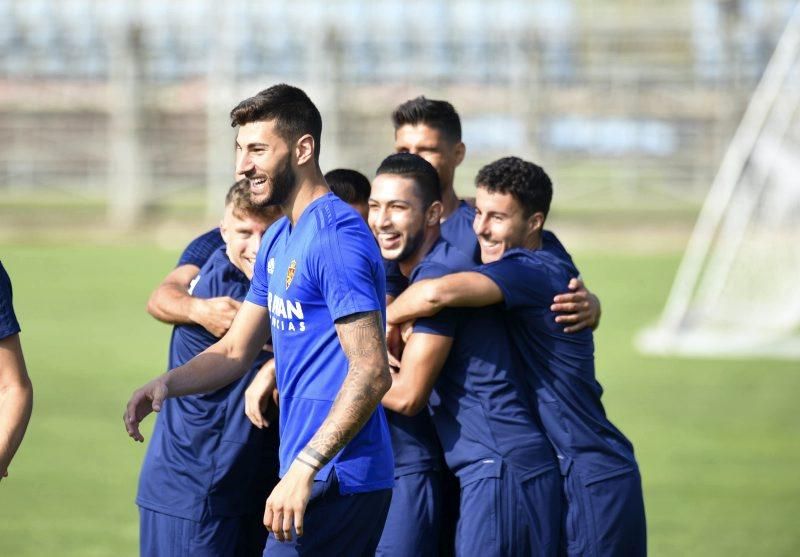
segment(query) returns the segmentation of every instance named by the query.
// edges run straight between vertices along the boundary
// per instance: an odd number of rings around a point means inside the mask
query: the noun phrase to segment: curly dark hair
[[[422,95],[398,105],[391,115],[395,131],[405,125],[416,125],[423,124],[437,130],[448,140],[452,143],[457,143],[461,141],[462,132],[460,118],[453,105],[446,101],[429,99]]]
[[[241,101],[230,113],[232,128],[254,122],[274,120],[277,132],[281,138],[288,142],[293,142],[305,134],[309,134],[313,137],[315,144],[315,161],[319,162],[322,125],[320,112],[306,94],[299,88],[285,84],[278,84],[265,89],[254,96]]]
[[[475,181],[476,187],[485,189],[490,192],[509,193],[521,204],[526,218],[537,212],[542,212],[546,218],[549,211],[553,192],[551,180],[543,168],[533,163],[512,156],[499,159],[481,168],[476,177]]]

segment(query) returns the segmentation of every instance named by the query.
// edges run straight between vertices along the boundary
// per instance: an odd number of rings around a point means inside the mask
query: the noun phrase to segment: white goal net
[[[800,359],[800,7],[796,7],[744,115],[743,119],[725,155],[701,212],[681,263],[666,306],[658,323],[640,334],[636,344],[645,352],[719,357],[762,356]]]

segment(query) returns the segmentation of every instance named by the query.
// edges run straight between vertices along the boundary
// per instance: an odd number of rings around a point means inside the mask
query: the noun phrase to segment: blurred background
[[[589,286],[602,299],[604,318],[595,336],[599,377],[608,414],[635,444],[644,477],[651,555],[797,555],[800,545],[795,518],[800,510],[800,425],[794,395],[800,391],[800,298],[794,281],[800,273],[800,162],[798,28],[794,0],[494,0],[199,1],[0,0],[0,258],[10,275],[36,400],[30,431],[0,490],[0,555],[135,555],[139,536],[134,495],[143,449],[129,441],[119,420],[130,392],[164,368],[170,329],[145,315],[146,298],[190,239],[216,224],[233,174],[233,133],[227,114],[238,101],[280,81],[304,87],[323,114],[322,167],[352,167],[370,176],[394,143],[390,115],[396,104],[420,94],[450,100],[461,114],[468,157],[455,176],[459,194],[470,197],[478,167],[512,153],[543,165],[555,182],[555,198],[549,224],[571,251]],[[663,331],[702,340],[677,356]],[[656,323],[657,342],[642,342],[642,331]]]

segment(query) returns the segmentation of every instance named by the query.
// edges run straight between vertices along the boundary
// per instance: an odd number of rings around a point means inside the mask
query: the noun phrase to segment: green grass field
[[[137,510],[133,503],[139,466],[146,447],[129,441],[120,419],[131,390],[165,368],[169,328],[148,317],[143,309],[150,290],[173,263],[177,254],[152,247],[0,246],[0,257],[14,280],[16,308],[23,327],[22,339],[35,388],[34,415],[25,441],[11,468],[9,478],[0,482],[0,556],[124,556],[137,554]],[[593,252],[574,254],[585,277],[604,302],[604,318],[597,335],[598,375],[607,392],[604,398],[611,419],[634,441],[644,480],[651,555],[660,556],[800,555],[800,420],[796,400],[800,387],[800,364],[774,361],[706,361],[643,357],[634,351],[631,337],[645,324],[653,320],[662,307],[678,261],[678,253],[656,256],[626,255]]]

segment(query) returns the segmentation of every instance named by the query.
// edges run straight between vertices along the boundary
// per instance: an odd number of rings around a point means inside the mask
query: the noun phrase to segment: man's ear
[[[545,215],[541,212],[535,212],[527,219],[527,223],[528,233],[531,234],[541,233],[545,220]]]
[[[443,212],[443,207],[441,202],[437,200],[432,203],[429,207],[426,212],[425,218],[425,222],[426,226],[432,226],[439,223],[441,219]]]
[[[315,142],[313,138],[310,134],[305,134],[297,140],[295,147],[295,152],[298,166],[301,166],[305,164],[309,161],[313,161],[315,154]]]
[[[460,165],[463,161],[465,157],[466,151],[466,147],[463,142],[459,141],[455,147],[455,154],[456,166]]]
[[[222,219],[219,224],[220,233],[223,240],[226,245],[228,242],[228,231],[225,225],[225,221],[226,220]]]

